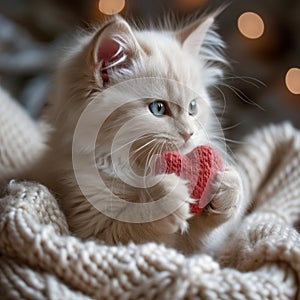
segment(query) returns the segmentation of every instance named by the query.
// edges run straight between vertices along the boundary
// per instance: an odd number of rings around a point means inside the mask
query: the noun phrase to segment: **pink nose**
[[[180,134],[186,143],[188,141],[193,134],[193,132],[189,133],[185,132],[181,133]]]

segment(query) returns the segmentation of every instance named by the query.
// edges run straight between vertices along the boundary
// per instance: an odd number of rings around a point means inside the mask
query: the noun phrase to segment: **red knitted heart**
[[[190,209],[193,214],[197,214],[201,213],[210,200],[211,191],[210,184],[216,177],[217,173],[222,167],[222,162],[218,153],[211,146],[198,146],[189,153],[183,156],[177,152],[167,152],[158,157],[155,168],[156,174],[169,173],[174,173],[182,178],[188,180],[188,187],[190,192],[190,196],[196,200],[195,202],[190,204]]]

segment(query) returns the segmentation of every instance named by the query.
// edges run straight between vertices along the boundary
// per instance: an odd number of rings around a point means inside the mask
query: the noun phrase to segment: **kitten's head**
[[[127,159],[144,164],[152,154],[170,149],[187,152],[197,145],[205,143],[213,125],[212,104],[209,94],[209,88],[215,84],[222,74],[222,69],[216,64],[225,62],[220,54],[223,44],[216,33],[212,29],[214,18],[209,16],[179,30],[138,30],[131,28],[127,22],[118,16],[114,18],[92,34],[82,39],[80,43],[63,68],[59,78],[58,100],[54,105],[56,120],[61,131],[74,130],[79,118],[87,107],[93,103],[81,134],[80,144],[85,149],[91,131],[99,132],[96,142],[96,156],[100,157],[119,149],[124,145],[129,145]]]

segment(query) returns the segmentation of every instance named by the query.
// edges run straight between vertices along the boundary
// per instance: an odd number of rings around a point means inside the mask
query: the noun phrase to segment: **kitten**
[[[35,169],[35,178],[47,185],[56,193],[67,218],[72,232],[83,239],[95,237],[109,244],[152,241],[161,242],[187,253],[202,251],[210,252],[217,248],[234,228],[246,209],[247,201],[243,201],[243,187],[241,177],[234,167],[226,164],[213,184],[214,190],[211,202],[200,215],[192,216],[188,205],[195,200],[190,198],[186,182],[174,174],[156,175],[152,172],[155,155],[172,149],[186,154],[196,146],[209,143],[221,152],[224,162],[228,161],[217,138],[222,132],[216,132],[218,124],[213,112],[214,105],[208,89],[216,84],[222,75],[222,70],[217,64],[226,62],[221,54],[222,42],[212,28],[215,17],[209,16],[179,30],[136,30],[120,17],[114,17],[90,34],[84,34],[60,67],[51,96],[48,118],[53,130],[49,139],[49,150]]]

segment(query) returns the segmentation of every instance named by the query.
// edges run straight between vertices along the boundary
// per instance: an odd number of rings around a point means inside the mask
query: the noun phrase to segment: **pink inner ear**
[[[97,57],[98,61],[102,61],[102,64],[100,69],[101,75],[103,82],[104,86],[109,80],[108,69],[115,67],[124,55],[124,53],[123,49],[119,43],[112,39],[106,39],[102,41],[102,42],[99,46]]]
[[[120,47],[120,45],[115,41],[111,39],[105,39],[100,45],[98,51],[98,57],[97,55],[98,61],[104,60],[105,61],[110,61],[118,51]]]

